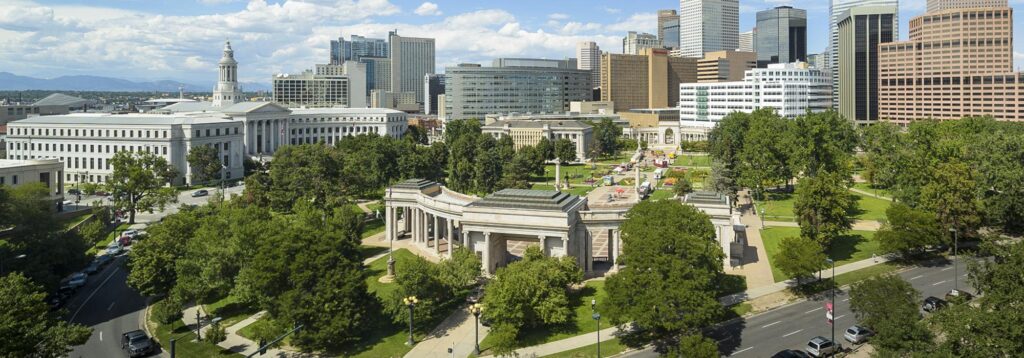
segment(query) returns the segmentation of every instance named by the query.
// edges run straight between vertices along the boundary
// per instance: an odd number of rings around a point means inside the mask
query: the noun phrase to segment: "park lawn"
[[[859,182],[854,184],[854,188],[867,192],[881,196],[891,198],[893,197],[892,193],[889,189],[872,187],[871,184],[863,182]]]
[[[550,355],[543,356],[549,358],[584,358],[597,357],[597,344],[586,346]],[[608,357],[625,351],[628,348],[620,342],[618,338],[607,339],[602,337],[600,342],[601,354],[602,357]]]
[[[372,213],[379,211],[383,214],[384,204],[378,201],[378,202],[371,204],[367,205],[367,207],[370,211]]]
[[[796,221],[794,211],[795,195],[787,193],[765,193],[765,200],[757,200],[757,215],[762,215],[762,209],[764,212],[763,220],[772,221],[785,221],[792,222]]]
[[[569,190],[561,190],[573,195],[585,196],[595,188],[591,186],[586,184],[579,184],[577,185],[572,185]],[[530,189],[535,190],[545,190],[554,191],[555,189],[553,185],[541,184],[533,184]]]
[[[597,331],[597,323],[592,317],[593,312],[590,306],[591,300],[596,300],[598,313],[607,301],[607,294],[604,288],[605,281],[588,281],[585,286],[579,290],[570,294],[569,299],[570,308],[575,313],[567,324],[556,326],[546,326],[537,328],[521,330],[518,339],[518,347],[525,347],[548,343],[580,335]],[[487,355],[489,349],[494,345],[490,335],[480,342],[483,355]],[[601,320],[601,329],[613,327],[607,320]]]
[[[195,341],[195,332],[190,330],[180,319],[171,325],[158,324],[153,332],[159,342],[159,347],[166,352],[170,352],[170,338],[176,338],[175,349],[176,355],[183,357],[242,357],[242,355],[234,353],[228,350],[206,341],[198,342]]]
[[[852,230],[847,234],[834,241],[832,247],[827,256],[836,260],[836,267],[848,263],[868,259],[874,254],[879,254],[879,243],[874,238],[874,231],[860,231]],[[761,236],[764,243],[775,281],[779,282],[790,278],[775,266],[774,260],[779,251],[779,244],[784,237],[800,236],[800,229],[795,227],[772,227],[761,231]]]
[[[636,152],[632,151],[621,151],[613,156],[599,158],[594,161],[598,164],[616,165],[624,163],[629,162],[632,156]]]
[[[902,266],[892,262],[887,262],[853,271],[838,275],[835,276],[836,286],[842,286],[850,284],[872,277],[879,275],[892,273],[903,268]]]
[[[702,167],[711,167],[711,160],[710,156],[706,155],[693,155],[687,154],[685,155],[681,155],[676,157],[673,162],[672,166]]]
[[[385,252],[389,249],[386,247],[376,246],[360,245],[359,248],[360,253],[363,258],[369,258],[381,253]]]
[[[852,198],[855,202],[857,207],[858,208],[851,213],[857,220],[870,220],[882,222],[886,221],[886,211],[892,202],[851,191]]]
[[[652,192],[648,197],[648,199],[653,201],[665,199],[672,199],[675,195],[674,191],[670,189],[657,189]]]
[[[84,221],[88,219],[94,215],[88,214],[80,216],[77,217],[60,219],[59,222],[65,227],[65,231],[70,230]]]
[[[360,238],[366,238],[384,231],[385,229],[384,221],[381,219],[374,219],[369,221],[365,222],[364,228]]]
[[[236,297],[232,295],[228,295],[216,301],[203,305],[203,309],[204,313],[214,317],[219,317],[222,319],[220,323],[222,327],[229,327],[245,319],[259,311],[254,307],[250,307],[238,301]]]
[[[569,164],[565,165],[560,165],[559,172],[563,180],[568,174],[570,183],[577,184],[581,184],[587,179],[594,178],[594,173],[598,173],[598,176],[606,175],[611,170],[609,167],[597,166],[595,170],[591,164]],[[555,164],[545,164],[545,172],[543,177],[532,176],[530,179],[531,182],[554,182],[555,170]]]

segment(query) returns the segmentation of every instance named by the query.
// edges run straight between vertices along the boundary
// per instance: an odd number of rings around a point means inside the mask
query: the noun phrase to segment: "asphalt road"
[[[809,340],[818,335],[830,338],[832,330],[825,317],[825,303],[831,301],[831,295],[827,293],[805,301],[785,306],[757,315],[732,321],[709,332],[708,336],[719,342],[719,350],[723,357],[767,357],[785,349],[803,350]],[[943,297],[953,286],[953,265],[949,261],[935,266],[914,268],[898,273],[901,277],[911,283],[921,294],[922,299],[929,296]],[[837,290],[835,300],[835,338],[847,349],[855,346],[842,338],[843,332],[849,327],[857,323],[854,314],[850,312],[847,292]],[[959,289],[974,292],[967,282],[966,266],[962,261],[957,270]],[[651,348],[624,355],[635,358],[659,357]]]
[[[111,262],[100,272],[90,276],[85,287],[81,288],[66,306],[68,313],[67,317],[70,322],[78,323],[91,327],[93,331],[92,335],[84,345],[77,346],[69,356],[73,358],[110,357],[127,357],[127,353],[120,348],[120,334],[143,328],[143,313],[147,300],[126,284],[127,273],[125,264],[130,251],[130,246],[128,253]],[[180,205],[206,205],[211,196],[192,198],[191,191],[180,193],[177,204],[171,204],[162,211],[151,213],[137,213],[135,222],[146,224],[158,221],[165,216],[178,212]],[[226,195],[240,194],[245,187],[239,186],[226,189]],[[218,191],[210,190],[210,196],[219,195]]]

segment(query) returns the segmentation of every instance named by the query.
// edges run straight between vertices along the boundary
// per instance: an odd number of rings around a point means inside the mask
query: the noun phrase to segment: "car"
[[[842,350],[842,346],[822,336],[817,336],[810,340],[804,350],[810,355],[814,357],[818,357],[831,356],[841,351]]]
[[[803,351],[797,350],[787,349],[776,353],[770,358],[809,358],[810,356],[809,354]]]
[[[204,189],[200,190],[198,190],[192,193],[191,196],[194,197],[201,197],[209,195],[209,191]]]
[[[120,244],[115,242],[108,245],[106,249],[106,253],[107,255],[116,256],[122,253],[123,252],[123,248]]]
[[[102,255],[98,256],[92,261],[102,267],[110,263],[113,259],[113,257],[109,255]]]
[[[96,191],[94,194],[94,195],[99,196],[109,196],[109,192],[103,191]]]
[[[127,351],[130,357],[142,357],[153,353],[154,345],[151,339],[141,330],[127,332],[122,334],[122,341],[121,339],[122,349]]]
[[[62,206],[67,207],[73,206],[74,204],[74,202],[69,200],[66,200],[62,202]]]
[[[974,296],[970,293],[962,290],[953,289],[945,294],[945,299],[946,301],[955,303],[960,302],[967,302],[972,300]]]
[[[933,312],[938,310],[946,306],[947,306],[947,302],[939,298],[932,296],[928,296],[924,301],[922,305],[922,309],[927,312]]]
[[[133,239],[139,235],[139,231],[134,229],[130,229],[123,232],[122,231],[122,236],[127,236]]]
[[[855,344],[859,344],[863,342],[869,337],[873,336],[874,332],[868,329],[858,325],[855,325],[850,327],[845,331],[844,335],[844,339],[850,342]]]
[[[84,286],[87,282],[88,274],[81,272],[77,272],[68,277],[66,282],[68,286],[72,289],[77,289]]]
[[[101,266],[96,262],[94,261],[88,265],[83,271],[85,273],[89,275],[95,274],[99,272],[101,268]]]
[[[81,195],[82,193],[79,189],[75,188],[74,188],[67,190],[67,194],[72,195]]]

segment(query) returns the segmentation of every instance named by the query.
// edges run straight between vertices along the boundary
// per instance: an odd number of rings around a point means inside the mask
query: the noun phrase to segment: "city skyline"
[[[267,1],[198,0],[189,6],[173,1],[140,2],[96,1],[85,7],[75,1],[40,1],[12,0],[0,5],[0,68],[14,74],[44,78],[88,74],[136,80],[172,80],[206,86],[219,55],[211,45],[229,38],[242,54],[237,60],[244,65],[238,75],[241,82],[268,83],[271,74],[294,73],[329,60],[330,40],[355,35],[385,39],[394,28],[407,35],[437,38],[436,71],[460,63],[487,63],[497,57],[531,57],[557,59],[575,56],[576,42],[595,41],[603,50],[620,51],[622,38],[629,31],[657,33],[657,10],[678,8],[678,1],[639,1],[626,4],[613,1],[595,1],[587,5],[537,2],[476,4],[463,1],[428,2],[395,0],[329,1]],[[808,54],[824,52],[828,39],[824,36],[813,36],[827,31],[828,1],[740,0],[740,33],[754,27],[755,12],[784,5],[808,10]],[[925,0],[900,0],[900,39],[906,39],[906,21],[925,12]],[[1015,69],[1024,63],[1024,51],[1014,48]],[[1010,0],[1010,6],[1022,5],[1023,0]]]

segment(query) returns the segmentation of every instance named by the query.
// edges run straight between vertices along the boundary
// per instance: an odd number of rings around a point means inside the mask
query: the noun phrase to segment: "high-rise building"
[[[442,74],[427,74],[424,78],[424,92],[426,96],[424,99],[424,114],[438,114],[439,101],[438,96],[443,95],[445,90],[445,76]]]
[[[755,39],[754,38],[756,29],[740,33],[739,34],[739,46],[737,51],[744,52],[755,52],[754,43]]]
[[[826,63],[826,53],[816,53],[812,54],[808,54],[807,62],[809,67],[823,70],[827,70]]]
[[[658,38],[661,46],[665,48],[674,49],[679,47],[679,16],[675,10],[658,10]]]
[[[280,74],[272,77],[272,91],[273,101],[282,105],[290,107],[338,107],[353,108],[366,107],[366,67],[364,63],[348,61],[343,65],[317,65],[315,72],[308,70],[300,74]]]
[[[838,59],[839,42],[838,31],[838,24],[844,12],[853,7],[862,6],[889,6],[898,7],[898,0],[831,0],[830,5],[830,13],[829,32],[830,40],[827,52],[826,64],[825,68],[831,71],[833,78],[833,106],[839,106],[839,91],[838,86],[840,85]],[[893,17],[893,33],[898,34],[898,17]]]
[[[391,65],[391,92],[413,92],[417,101],[422,101],[424,97],[423,77],[427,74],[433,74],[435,70],[435,40],[431,38],[419,38],[399,36],[395,30],[389,33]]]
[[[706,52],[725,50],[734,50],[739,48],[738,38],[739,28],[739,0],[680,0],[680,48],[684,56],[694,58],[702,58]]]
[[[642,108],[659,108],[674,107],[678,99],[679,83],[697,82],[697,58],[679,57],[669,56],[666,49],[645,49],[641,55],[617,54],[602,54],[601,67],[601,101],[612,101],[616,112]]]
[[[373,57],[363,57],[358,61],[365,64],[367,69],[367,92],[374,90],[390,91],[391,87],[391,62],[389,58]]]
[[[715,82],[740,81],[744,78],[746,71],[757,67],[756,53],[750,52],[728,51],[716,51],[707,53],[704,58],[698,61],[698,82],[702,83]]]
[[[759,67],[765,67],[769,64],[778,63],[807,62],[807,15],[806,10],[793,8],[789,6],[780,6],[773,9],[757,12],[756,17],[757,24],[755,36],[755,43]]]
[[[445,69],[445,120],[451,120],[472,118],[484,119],[487,115],[517,113],[562,113],[569,110],[571,102],[589,100],[591,96],[590,71],[578,69],[574,60],[517,59],[496,59],[492,67],[484,67],[477,64],[463,64]]]
[[[1008,7],[1008,0],[927,0],[927,12],[930,13],[952,9],[977,8],[1000,7]]]
[[[831,110],[831,78],[827,73],[821,70],[809,68],[806,63],[790,63],[788,64],[771,64],[766,68],[759,68],[747,70],[742,81],[734,82],[682,84],[679,91],[680,126],[687,132],[694,132],[686,129],[699,128],[709,132],[722,118],[735,111],[749,113],[760,108],[774,108],[779,115],[788,118],[794,118],[810,111],[814,113]],[[707,139],[706,136],[695,139]]]
[[[905,125],[913,120],[928,119],[951,120],[969,116],[990,116],[998,120],[1024,121],[1024,72],[1013,72],[1013,9],[1003,0],[1000,6],[967,8],[949,7],[912,18],[909,23],[909,41],[879,44],[879,117]]]
[[[217,84],[213,91],[213,98],[212,105],[215,107],[226,107],[244,100],[242,91],[238,83],[237,72],[238,63],[233,56],[234,53],[229,42],[225,41],[222,58],[218,63],[218,69],[219,75]]]
[[[639,54],[643,49],[652,48],[659,48],[660,46],[658,39],[655,35],[647,33],[638,33],[634,31],[629,31],[626,37],[623,38],[623,54]]]
[[[868,124],[879,120],[879,67],[878,44],[894,41],[897,37],[896,27],[893,21],[897,15],[897,8],[893,6],[861,6],[848,9],[841,17],[838,26],[838,42],[839,106],[839,113],[859,124]]]
[[[330,64],[339,65],[346,61],[358,61],[363,57],[388,57],[389,51],[388,41],[384,39],[368,38],[357,35],[351,35],[351,40],[346,40],[342,37],[331,41]]]
[[[599,47],[595,42],[589,41],[586,41],[577,43],[576,57],[577,55],[577,69],[589,71],[591,75],[591,87],[596,88],[600,87],[600,65],[601,51]]]

